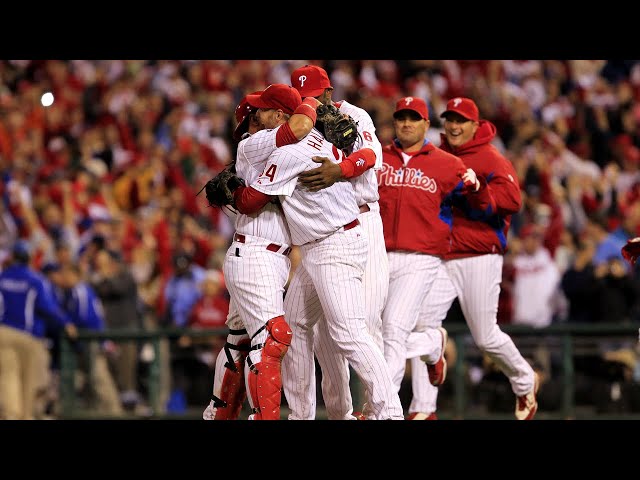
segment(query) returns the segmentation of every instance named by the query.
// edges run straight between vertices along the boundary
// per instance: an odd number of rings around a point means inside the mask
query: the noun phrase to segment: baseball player
[[[511,216],[521,208],[521,195],[516,173],[511,163],[490,143],[496,135],[496,128],[491,122],[479,119],[479,110],[472,99],[458,97],[448,101],[446,110],[441,116],[445,119],[441,148],[462,158],[467,165],[475,170],[495,203],[495,208],[489,211],[476,210],[458,194],[451,199],[453,222],[450,251],[445,254],[444,268],[437,276],[436,283],[425,299],[419,323],[433,329],[440,326],[456,296],[474,340],[480,350],[488,355],[508,378],[516,396],[515,417],[519,420],[531,420],[537,411],[536,396],[539,384],[538,376],[520,353],[509,336],[501,331],[497,323],[498,300],[502,275],[503,256],[507,247],[507,237]],[[436,408],[437,391],[429,385],[423,372],[429,367],[415,357],[411,362],[413,377],[413,399],[409,411],[413,413],[431,414]]]
[[[417,322],[423,299],[430,291],[444,255],[448,252],[451,239],[452,212],[447,203],[452,196],[459,195],[480,212],[493,206],[485,184],[479,180],[472,169],[466,167],[461,159],[436,147],[425,138],[429,125],[427,104],[421,98],[405,97],[397,101],[393,120],[396,136],[394,141],[383,148],[383,168],[378,174],[381,213],[383,221],[385,241],[389,260],[389,289],[387,301],[382,314],[383,326],[384,352],[395,386],[399,391],[404,373],[407,355],[407,341]],[[430,350],[425,351],[422,358],[432,365],[434,375],[430,378],[433,384],[441,384],[446,376],[446,363],[443,352],[447,341],[446,329],[425,329],[424,334],[429,341]]]
[[[280,419],[280,383],[279,356],[284,354],[289,343],[288,328],[284,319],[283,298],[285,285],[289,275],[290,234],[279,205],[268,203],[261,211],[251,215],[237,214],[235,239],[228,249],[223,268],[226,283],[231,295],[230,311],[226,322],[230,330],[224,350],[217,357],[212,400],[203,413],[204,420],[237,419],[247,390],[254,411],[250,419]],[[245,96],[236,109],[237,126],[232,137],[239,142],[235,166],[237,174],[251,184],[263,171],[269,154],[282,145],[298,141],[310,132],[316,118],[315,108],[321,104],[312,98],[302,101],[298,91],[282,84],[274,84],[261,91]],[[273,107],[271,130],[265,130],[254,114],[257,107],[251,105],[250,98],[260,98]],[[254,374],[248,375],[245,389],[245,359]],[[258,389],[265,395],[256,395]]]
[[[309,291],[299,297],[309,301],[308,308],[321,309],[331,338],[359,376],[369,394],[372,419],[403,419],[401,402],[390,378],[382,352],[368,333],[365,322],[364,297],[362,283],[368,248],[367,239],[358,219],[359,210],[354,189],[349,182],[338,182],[316,193],[296,187],[299,174],[316,166],[311,157],[320,156],[331,158],[336,162],[343,161],[344,154],[327,141],[315,128],[302,142],[278,149],[272,154],[262,175],[249,187],[239,187],[234,194],[238,210],[244,213],[251,212],[277,197],[281,202],[294,244],[300,246],[302,265],[311,283],[302,286]],[[313,327],[319,315],[293,316],[285,307],[293,334],[293,340],[282,364],[282,378],[300,392],[309,389],[315,383],[313,347]],[[296,407],[301,412],[315,412],[315,397],[310,405]],[[269,113],[260,108],[257,115],[268,126],[267,120],[262,118]],[[308,398],[305,394],[297,398]]]
[[[332,102],[332,87],[326,71],[319,66],[306,65],[293,71],[291,75],[291,83],[303,96],[316,98],[324,104],[335,105],[343,113],[349,115],[358,122],[359,138],[354,145],[350,157],[360,163],[356,168],[349,162],[334,163],[329,158],[315,157],[322,163],[321,167],[301,173],[299,177],[301,185],[313,192],[329,186],[339,179],[349,179],[354,188],[359,209],[358,219],[367,237],[369,245],[363,283],[364,291],[365,319],[368,330],[378,347],[383,351],[381,314],[387,296],[388,282],[388,265],[378,201],[378,189],[375,171],[382,167],[382,147],[375,133],[375,127],[369,114],[364,110],[345,101]],[[335,342],[331,340],[326,322],[316,320],[314,350],[322,371],[322,391],[328,419],[354,419],[352,401],[349,385],[349,367],[346,359],[340,353]],[[311,303],[305,296],[308,292],[315,298],[309,274],[301,264],[290,283],[285,300],[285,309],[292,319],[307,315],[322,315],[322,310],[305,308]],[[284,378],[283,388],[294,418],[315,418],[315,412],[307,408],[316,398],[315,383],[308,389],[300,390],[286,381],[301,376],[294,370],[299,364],[291,361],[292,375]]]

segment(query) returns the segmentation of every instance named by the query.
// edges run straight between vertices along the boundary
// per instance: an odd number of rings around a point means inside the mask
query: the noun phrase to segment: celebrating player
[[[518,420],[531,420],[537,411],[536,396],[539,384],[537,375],[520,353],[509,336],[497,326],[497,313],[503,262],[511,216],[521,208],[521,195],[516,173],[511,163],[490,143],[496,135],[496,128],[491,122],[479,119],[479,111],[472,99],[459,97],[450,99],[442,116],[445,120],[441,148],[460,157],[467,165],[475,170],[483,181],[495,207],[488,211],[476,210],[464,197],[456,195],[451,199],[453,222],[451,249],[445,254],[444,271],[439,272],[434,286],[429,292],[424,302],[419,324],[435,328],[441,324],[454,300],[458,297],[461,308],[474,340],[480,350],[488,355],[508,378],[516,396],[515,415]],[[428,415],[435,411],[437,392],[426,380],[424,363],[417,359],[411,359],[412,381],[414,398],[409,409],[411,415],[420,412]]]
[[[379,348],[383,351],[381,314],[387,296],[388,282],[388,266],[378,202],[379,196],[375,171],[382,167],[382,148],[375,133],[375,127],[369,114],[364,110],[345,101],[333,102],[332,95],[333,89],[326,71],[319,66],[307,65],[292,71],[291,83],[303,96],[314,97],[324,104],[337,106],[342,113],[349,115],[357,121],[359,136],[352,148],[350,158],[363,165],[354,169],[350,162],[333,163],[330,159],[316,156],[316,160],[322,163],[320,167],[300,173],[300,184],[312,192],[329,186],[339,179],[349,179],[354,188],[359,209],[358,219],[367,237],[368,243],[367,260],[363,280],[366,327]],[[316,320],[314,350],[322,371],[322,392],[328,419],[354,419],[352,400],[349,384],[349,368],[346,360],[330,337],[326,322]],[[300,265],[288,289],[285,301],[285,310],[293,317],[323,314],[320,308],[306,308],[311,302],[303,296],[311,291],[311,280],[303,265]],[[292,375],[284,378],[283,386],[293,418],[313,419],[316,411],[306,408],[316,400],[315,382],[309,389],[301,390],[286,382],[300,376],[292,370],[299,364],[291,362]],[[303,393],[307,398],[300,398]]]
[[[449,251],[452,213],[447,201],[454,195],[460,194],[479,212],[493,207],[486,190],[486,183],[478,179],[472,169],[466,167],[461,159],[434,146],[425,138],[429,125],[427,104],[419,97],[404,97],[397,101],[393,120],[396,136],[394,141],[383,148],[384,167],[378,174],[381,213],[383,221],[385,242],[388,254],[390,283],[387,301],[382,314],[383,326],[384,352],[395,386],[399,391],[404,374],[409,336],[416,325],[422,301],[431,288],[444,255]],[[423,357],[436,373],[431,382],[441,384],[446,375],[446,363],[444,359],[444,349],[447,339],[446,330],[425,329],[424,333],[430,339],[426,346],[431,346],[431,350],[423,352]]]
[[[289,275],[290,234],[280,208],[277,204],[267,203],[260,211],[250,215],[238,214],[235,221],[236,227],[234,241],[228,249],[223,268],[226,283],[231,295],[231,303],[227,324],[230,330],[224,350],[217,358],[212,399],[202,415],[205,420],[237,419],[247,391],[253,411],[251,419],[276,420],[280,418],[281,385],[280,374],[280,362],[290,342],[290,330],[284,318],[283,298],[285,285]],[[297,141],[308,134],[316,119],[315,109],[320,103],[312,98],[302,101],[298,91],[284,84],[275,84],[262,91],[244,97],[236,109],[237,126],[233,137],[239,142],[235,168],[239,176],[250,183],[259,177],[270,153],[280,146]],[[265,130],[255,116],[258,99],[261,107],[268,110],[270,130]],[[245,360],[250,367],[250,372],[244,373]],[[253,134],[241,140],[246,133]]]
[[[296,186],[299,174],[316,166],[311,157],[318,156],[333,158],[335,162],[343,161],[344,154],[325,139],[319,131],[315,129],[299,143],[278,149],[272,154],[262,175],[249,187],[239,187],[235,193],[237,207],[241,212],[250,213],[277,197],[281,202],[294,244],[300,246],[303,267],[311,281],[301,286],[309,291],[299,298],[309,299],[308,308],[321,308],[331,338],[355,370],[369,393],[372,419],[403,419],[401,403],[393,385],[382,353],[367,331],[364,316],[364,295],[362,283],[368,248],[367,241],[358,218],[359,210],[354,189],[349,182],[338,182],[318,192],[312,192]],[[282,364],[282,374],[286,382],[289,365],[296,364],[297,376],[288,379],[300,391],[310,388],[315,381],[313,367],[313,327],[320,315],[304,315],[296,317],[286,309],[293,336],[290,349]],[[259,120],[269,127],[269,111],[261,107],[257,113]],[[302,407],[315,412],[315,398],[313,404]]]

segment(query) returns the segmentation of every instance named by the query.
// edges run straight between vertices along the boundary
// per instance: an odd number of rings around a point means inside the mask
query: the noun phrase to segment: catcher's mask
[[[241,101],[236,108],[235,112],[235,116],[237,123],[237,125],[233,133],[233,138],[236,142],[240,141],[243,134],[248,131],[248,129],[250,114],[254,113],[258,109],[251,107],[247,101],[247,95]],[[250,94],[252,95],[258,95],[262,93],[262,91],[257,91]]]

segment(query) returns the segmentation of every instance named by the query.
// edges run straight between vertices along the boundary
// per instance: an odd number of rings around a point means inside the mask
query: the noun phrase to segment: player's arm
[[[496,207],[495,212],[501,215],[513,214],[518,212],[521,208],[522,204],[522,198],[517,175],[511,163],[505,160],[496,166],[495,172],[491,172],[486,178],[488,183],[487,189],[494,200]]]
[[[247,187],[239,187],[233,192],[236,209],[241,213],[246,214],[254,213],[258,211],[271,201],[281,195],[289,196],[293,193],[299,173],[307,166],[294,158],[292,160],[288,154],[283,154],[281,150],[276,150],[270,155],[265,168],[260,177],[251,185]]]
[[[277,131],[276,136],[276,146],[279,147],[297,142],[308,135],[315,124],[317,116],[316,111],[317,106],[322,103],[313,97],[306,97],[300,105],[296,109],[286,123],[281,126]]]
[[[251,186],[240,186],[233,192],[235,205],[236,209],[243,214],[251,214],[257,212],[273,199],[275,197],[260,192]]]
[[[456,157],[454,161],[456,174],[461,180],[462,185],[456,186],[454,190],[460,191],[466,198],[469,206],[472,210],[482,212],[483,215],[488,216],[495,214],[496,210],[495,200],[487,186],[487,182],[485,178],[477,175],[473,169],[467,168],[461,160]]]
[[[466,196],[469,206],[476,211],[481,211],[484,215],[489,216],[496,214],[496,203],[488,187],[488,183],[484,177],[477,176],[473,170],[469,168],[461,177],[464,184],[464,188],[463,191]]]
[[[353,146],[353,152],[367,148],[372,150],[375,155],[375,163],[373,168],[377,170],[382,169],[383,161],[382,146],[375,132],[376,129],[370,116],[365,110],[357,108],[352,114],[352,117],[358,121],[358,130],[359,136]]]
[[[376,154],[371,148],[364,148],[353,153],[345,158],[339,163],[332,162],[329,158],[323,157],[312,157],[313,162],[322,164],[317,168],[300,173],[299,179],[301,186],[312,192],[321,190],[330,186],[337,181],[356,177],[362,174],[376,164]]]
[[[367,112],[361,109],[356,109],[349,112],[358,124],[358,138],[353,146],[354,150],[349,156],[337,165],[324,157],[313,157],[314,161],[322,164],[318,168],[304,172],[300,176],[300,182],[302,186],[310,191],[317,191],[330,186],[338,180],[354,178],[359,176],[372,167],[377,170],[381,168],[383,163],[382,146],[375,133],[375,127],[371,118]]]
[[[497,175],[492,172],[486,177],[478,176],[479,188],[476,190],[468,188],[465,189],[467,201],[470,207],[474,210],[482,212],[484,216],[491,216],[496,214],[503,215],[516,213],[520,210],[521,202],[521,193],[515,175]]]
[[[306,98],[301,105],[297,107],[293,114],[288,121],[275,129],[261,130],[252,135],[240,142],[237,154],[238,158],[243,157],[251,165],[258,170],[262,170],[263,163],[276,148],[295,143],[306,136],[312,129],[315,124],[317,115],[315,108],[322,103],[312,97]]]

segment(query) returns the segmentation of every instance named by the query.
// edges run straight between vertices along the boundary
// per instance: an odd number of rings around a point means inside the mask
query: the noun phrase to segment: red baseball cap
[[[240,102],[236,108],[235,112],[235,116],[237,123],[237,125],[233,133],[233,139],[238,142],[240,141],[243,134],[248,131],[248,123],[249,115],[254,111],[254,107],[249,104],[247,100],[248,94]],[[260,95],[263,91],[257,91],[250,94],[251,95]]]
[[[294,88],[288,85],[282,84],[271,84],[260,94],[253,94],[246,97],[248,104],[255,108],[270,109],[280,109],[291,116],[297,107],[303,102],[299,92]]]
[[[397,113],[403,110],[411,110],[419,114],[423,119],[428,120],[429,116],[428,112],[428,108],[425,101],[419,97],[415,97],[407,96],[409,97],[404,97],[398,100],[396,104],[396,108],[394,114],[394,118],[396,118],[396,113]]]
[[[327,72],[323,68],[313,65],[306,65],[293,71],[291,75],[291,85],[296,89],[297,89],[302,97],[316,97],[320,95],[328,88],[332,88]]]
[[[447,113],[454,112],[469,120],[477,122],[479,121],[479,111],[477,106],[474,101],[468,98],[459,97],[448,100],[446,110],[439,117],[445,117]]]

